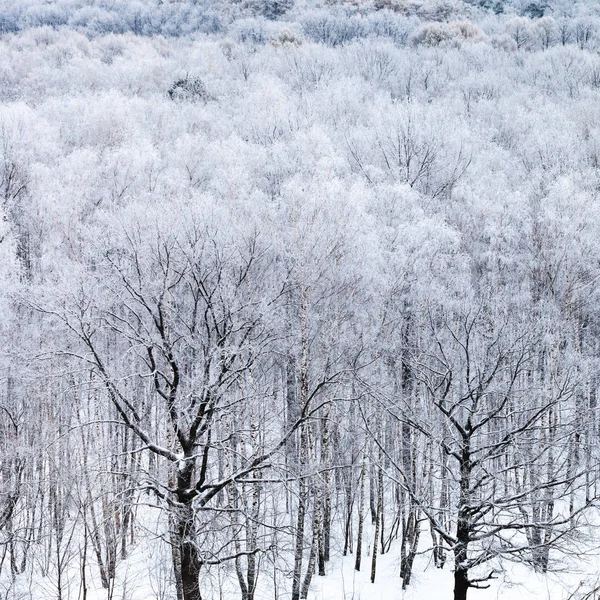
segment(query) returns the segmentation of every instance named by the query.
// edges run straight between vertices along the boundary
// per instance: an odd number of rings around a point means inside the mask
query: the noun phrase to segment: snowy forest
[[[593,600],[600,597],[600,2],[584,0],[0,0],[0,600]]]

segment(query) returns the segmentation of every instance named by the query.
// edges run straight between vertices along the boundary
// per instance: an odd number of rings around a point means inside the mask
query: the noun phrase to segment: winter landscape
[[[592,600],[600,598],[600,2],[591,0],[0,0],[0,600]]]

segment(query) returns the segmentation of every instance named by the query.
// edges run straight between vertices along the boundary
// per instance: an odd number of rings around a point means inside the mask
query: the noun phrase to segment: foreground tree
[[[483,573],[480,567],[501,556],[510,556],[539,566],[543,556],[548,568],[548,550],[564,543],[576,524],[576,518],[583,508],[563,514],[552,510],[554,494],[563,496],[583,482],[583,473],[573,470],[567,457],[571,446],[569,440],[577,434],[569,415],[572,409],[573,383],[568,369],[557,364],[545,366],[549,371],[542,387],[534,374],[538,365],[538,338],[531,331],[515,333],[508,325],[500,326],[481,307],[456,313],[443,310],[430,314],[431,345],[417,355],[415,366],[422,399],[418,410],[404,402],[402,410],[386,407],[394,418],[418,431],[423,439],[439,444],[447,459],[441,466],[451,472],[450,503],[452,530],[442,521],[429,496],[413,486],[405,465],[387,452],[388,459],[413,500],[430,521],[433,530],[454,557],[454,600],[466,600],[469,588],[488,588],[495,571]],[[533,513],[523,509],[530,498],[536,498],[544,508]]]
[[[149,234],[138,229],[124,232],[123,245],[105,249],[93,285],[97,286],[95,293],[85,294],[79,303],[60,315],[70,330],[77,335],[85,351],[77,356],[91,366],[92,385],[103,390],[124,426],[131,430],[150,455],[150,463],[165,464],[146,483],[168,507],[175,574],[180,599],[199,600],[201,596],[199,580],[202,567],[225,560],[214,548],[215,544],[200,530],[199,512],[206,511],[225,488],[248,477],[281,447],[300,422],[305,419],[310,398],[306,398],[294,424],[270,446],[260,445],[234,461],[223,458],[231,455],[231,445],[222,427],[243,404],[257,400],[256,388],[273,335],[263,317],[276,304],[280,289],[271,288],[265,274],[267,259],[255,236],[234,240],[194,223],[166,233],[158,226]],[[247,397],[242,392],[251,379],[255,396]],[[200,537],[207,546],[198,546]]]

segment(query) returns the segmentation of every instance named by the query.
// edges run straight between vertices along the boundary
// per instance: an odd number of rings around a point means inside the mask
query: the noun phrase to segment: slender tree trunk
[[[323,522],[323,499],[320,493],[315,504],[315,521],[317,540],[318,572],[319,576],[326,576],[325,567],[324,531]]]
[[[81,560],[80,565],[80,571],[81,593],[81,600],[87,600],[87,558],[88,536],[87,531],[84,530],[84,542],[83,549],[80,556]]]
[[[401,567],[400,576],[403,580],[402,587],[404,590],[410,583],[414,560],[418,547],[420,532],[419,513],[418,508],[410,501],[409,511],[404,523],[401,546]]]
[[[352,553],[352,512],[353,508],[352,487],[352,468],[345,469],[343,474],[345,485],[344,484],[346,517],[344,531],[344,545],[343,554],[345,557],[348,553]]]
[[[375,525],[377,520],[376,481],[376,476],[374,467],[371,461],[369,468],[369,506],[372,524]]]
[[[312,540],[307,569],[303,582],[300,596],[301,600],[307,600],[310,586],[315,569],[317,556],[317,540],[319,533],[318,533],[320,525],[318,522],[317,511],[318,513],[318,502],[315,500],[315,516],[313,520],[313,529]]]
[[[302,573],[305,533],[305,524],[309,492],[305,471],[308,460],[310,434],[308,425],[305,421],[300,427],[297,467],[297,472],[299,476],[298,507],[296,526],[295,552],[291,600],[300,600],[302,588]],[[299,396],[300,404],[295,409],[299,415],[299,407],[303,407],[308,400],[309,381],[308,364],[309,357],[308,352],[308,289],[304,287],[301,292],[300,309],[301,331],[300,392]]]
[[[382,464],[383,458],[383,452],[380,444],[379,453],[379,459],[377,483],[377,495],[376,514],[375,527],[371,565],[371,583],[375,583],[376,573],[376,569],[378,549],[380,534],[382,526],[383,508],[383,468]]]
[[[363,452],[359,489],[359,497],[357,535],[355,563],[355,570],[360,572],[362,552],[363,530],[364,512],[365,494],[366,464],[366,445]]]

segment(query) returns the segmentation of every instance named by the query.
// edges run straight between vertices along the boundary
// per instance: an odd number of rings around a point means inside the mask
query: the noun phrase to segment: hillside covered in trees
[[[388,0],[321,3],[307,0],[175,1],[0,0],[0,598],[9,600],[334,600],[389,598],[586,600],[600,589],[600,23],[600,5],[594,0]]]

